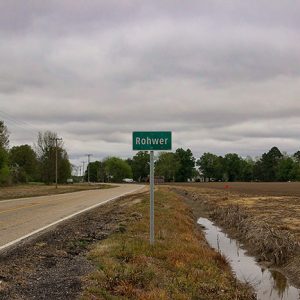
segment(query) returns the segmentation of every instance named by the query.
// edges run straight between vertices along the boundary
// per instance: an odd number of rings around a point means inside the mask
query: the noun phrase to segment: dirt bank
[[[297,213],[299,213],[299,200],[294,197],[276,197],[266,196],[255,197],[249,195],[221,190],[203,188],[188,186],[174,188],[185,200],[192,209],[196,218],[201,217],[208,217],[214,221],[220,226],[225,229],[230,236],[242,242],[251,255],[254,255],[263,264],[281,270],[296,287],[300,288],[300,248],[299,229],[297,226]]]
[[[75,299],[81,291],[81,277],[91,272],[94,268],[85,256],[87,252],[94,243],[105,238],[112,233],[120,230],[121,223],[132,217],[124,215],[123,208],[133,201],[134,197],[139,197],[138,194],[133,196],[125,198],[112,202],[67,221],[53,229],[8,251],[0,253],[0,299],[6,300],[19,299]]]

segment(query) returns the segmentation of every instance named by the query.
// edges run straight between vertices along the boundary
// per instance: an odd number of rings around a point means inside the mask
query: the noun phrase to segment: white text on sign
[[[144,138],[136,137],[136,145],[166,145],[168,142],[168,138],[148,138],[150,137]]]

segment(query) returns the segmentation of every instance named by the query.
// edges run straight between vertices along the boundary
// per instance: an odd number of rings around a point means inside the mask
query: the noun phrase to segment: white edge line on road
[[[128,192],[122,194],[106,200],[100,203],[98,203],[94,205],[72,214],[68,216],[58,220],[54,222],[36,230],[28,234],[21,237],[6,244],[2,246],[0,246],[0,251],[4,250],[4,249],[9,247],[15,244],[20,242],[25,239],[42,231],[50,227],[69,219],[75,216],[92,209],[102,205],[108,202],[119,198],[135,192],[145,187],[146,186],[142,186],[132,191]]]

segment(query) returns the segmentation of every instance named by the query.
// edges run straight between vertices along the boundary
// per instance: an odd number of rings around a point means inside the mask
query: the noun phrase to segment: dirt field
[[[4,187],[0,187],[0,201],[3,200],[21,198],[47,195],[58,194],[73,192],[85,190],[96,189],[109,188],[114,186],[103,184],[98,184],[94,185],[82,184],[58,185],[56,190],[55,185],[33,184],[28,184],[26,185],[19,185]]]
[[[223,191],[228,190],[232,192],[237,192],[241,194],[251,195],[255,195],[262,196],[260,195],[277,196],[291,196],[300,197],[300,182],[268,182],[270,183],[262,182],[214,182],[210,183],[192,183],[176,184],[174,185],[186,186],[190,186],[196,188],[201,188],[201,189],[205,188],[221,190]]]
[[[268,265],[281,268],[283,271],[297,287],[300,287],[300,183],[197,183],[193,184],[175,185],[182,195],[185,195],[188,202],[197,217],[204,216],[208,216],[212,219],[219,225],[227,230],[233,237],[237,238],[245,244],[247,249],[261,261]]]

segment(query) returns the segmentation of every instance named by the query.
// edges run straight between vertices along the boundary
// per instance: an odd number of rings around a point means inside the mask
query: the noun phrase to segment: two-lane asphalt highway
[[[0,201],[0,251],[24,239],[45,229],[85,211],[96,207],[116,198],[140,190],[145,186],[137,185],[124,184],[111,189],[95,190],[91,190],[65,194],[27,198]]]

